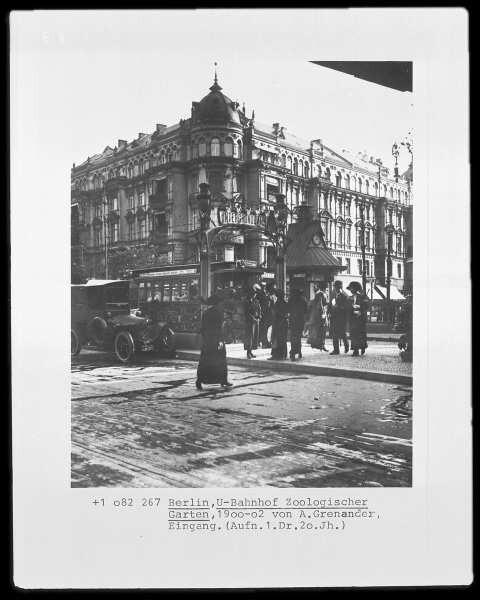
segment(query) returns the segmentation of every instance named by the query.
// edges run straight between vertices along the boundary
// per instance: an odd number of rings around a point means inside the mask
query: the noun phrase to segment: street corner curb
[[[249,360],[241,358],[227,357],[227,363],[232,366],[253,367],[275,371],[301,373],[306,373],[316,375],[361,379],[386,383],[392,383],[413,386],[413,376],[388,372],[354,369],[346,369],[337,367],[303,364],[301,362],[281,361],[272,361],[259,359]],[[178,351],[177,355],[179,359],[197,361],[199,358],[199,353]]]

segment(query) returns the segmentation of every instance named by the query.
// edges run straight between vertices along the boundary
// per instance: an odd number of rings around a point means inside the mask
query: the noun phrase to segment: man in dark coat
[[[302,358],[301,345],[301,338],[305,325],[306,317],[308,310],[308,306],[306,301],[302,294],[301,290],[296,288],[292,290],[291,296],[288,302],[288,311],[290,315],[290,338],[291,342],[290,357],[292,361],[296,361],[296,356],[298,353],[299,358]]]
[[[261,286],[262,286],[258,299],[261,307],[261,315],[259,327],[259,340],[263,348],[270,348],[271,344],[268,340],[268,329],[272,324],[272,300],[265,282],[262,282]]]
[[[258,348],[259,324],[261,313],[261,307],[256,294],[261,290],[259,284],[255,284],[247,293],[247,298],[245,302],[245,333],[244,348],[247,352],[247,359],[255,358],[255,355],[251,351]]]
[[[334,282],[334,289],[328,305],[328,311],[330,318],[330,330],[333,342],[333,351],[329,354],[339,354],[339,341],[343,340],[345,354],[349,352],[349,344],[346,331],[347,327],[347,318],[349,307],[348,295],[343,291],[343,283],[338,280]]]

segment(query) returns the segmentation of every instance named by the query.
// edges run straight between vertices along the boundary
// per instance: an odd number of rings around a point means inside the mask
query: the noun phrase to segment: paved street
[[[410,388],[386,383],[304,374],[290,374],[259,369],[230,368],[230,377],[236,387],[225,392],[218,386],[204,386],[204,391],[197,391],[194,385],[196,364],[188,361],[149,359],[130,366],[116,365],[110,355],[85,351],[72,363],[72,487],[310,487],[411,486],[411,423],[412,401]]]

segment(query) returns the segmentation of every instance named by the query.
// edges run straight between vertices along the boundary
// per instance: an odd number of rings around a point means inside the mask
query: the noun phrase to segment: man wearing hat
[[[347,288],[351,292],[352,296],[350,300],[350,316],[349,314],[351,347],[353,351],[353,356],[359,356],[359,351],[363,355],[367,346],[366,324],[367,320],[368,299],[363,293],[362,287],[357,281],[352,281]]]
[[[339,354],[339,344],[340,340],[343,340],[345,354],[349,352],[349,344],[346,332],[347,324],[347,316],[349,308],[348,297],[343,288],[343,283],[338,280],[334,282],[334,289],[328,307],[328,311],[330,318],[330,328],[333,344],[333,351],[329,354]]]
[[[261,313],[261,307],[257,296],[261,288],[258,284],[254,284],[247,292],[247,297],[245,303],[245,333],[244,348],[247,352],[247,359],[255,358],[255,355],[251,351],[258,348],[259,324]]]

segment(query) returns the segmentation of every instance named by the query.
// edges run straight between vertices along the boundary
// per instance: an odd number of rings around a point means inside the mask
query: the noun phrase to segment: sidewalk
[[[402,362],[399,356],[399,351],[396,342],[380,341],[373,341],[369,339],[366,355],[358,357],[352,357],[351,352],[347,354],[332,355],[312,348],[303,339],[302,346],[303,358],[293,362],[288,359],[283,361],[275,360],[269,360],[271,351],[267,349],[259,349],[254,351],[256,359],[247,359],[243,344],[227,344],[227,358],[228,364],[246,367],[253,366],[257,368],[276,370],[365,379],[407,385],[412,385],[412,364]],[[189,360],[198,360],[200,350],[179,350],[177,354],[178,358]],[[327,349],[331,351],[331,340],[327,340]]]

